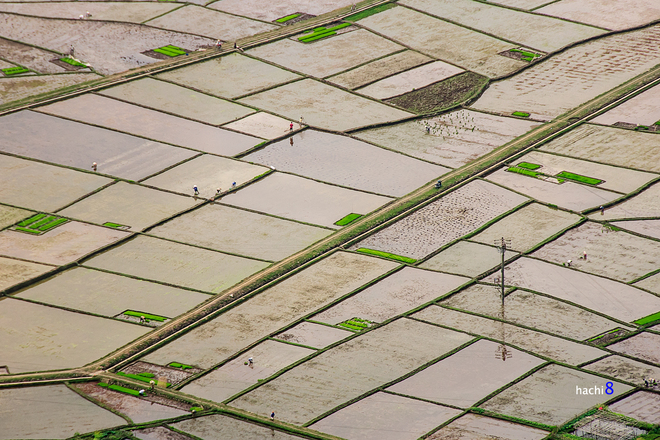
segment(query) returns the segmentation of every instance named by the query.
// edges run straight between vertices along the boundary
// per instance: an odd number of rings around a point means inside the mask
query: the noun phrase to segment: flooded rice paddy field
[[[347,137],[311,130],[305,130],[286,139],[273,143],[262,149],[242,157],[242,160],[274,167],[278,170],[342,186],[389,196],[400,197],[446,173],[450,169],[418,160]],[[401,178],[391,179],[402,170],[407,170]]]
[[[250,55],[284,67],[291,70],[319,78],[330,76],[376,59],[404,49],[404,47],[363,29],[343,33],[332,38],[325,39],[313,44],[308,44],[292,39],[283,39],[273,43],[257,47],[246,52]],[[335,55],[341,53],[340,57]]]
[[[431,62],[432,58],[415,51],[409,50],[405,50],[384,57],[359,66],[342,73],[326,78],[330,82],[349,89],[354,89],[409,69]]]
[[[458,274],[473,278],[493,268],[501,262],[501,254],[495,247],[487,246],[469,241],[462,240],[452,245],[446,249],[420,264],[419,267],[427,269]],[[506,262],[518,254],[510,251],[506,251],[505,257]]]
[[[376,258],[344,252],[338,252],[301,271],[239,305],[229,310],[207,323],[196,328],[175,341],[147,355],[144,360],[158,364],[165,365],[174,361],[204,368],[210,368],[234,354],[274,332],[278,333],[289,325],[393,269],[398,265],[392,262]]]
[[[514,118],[509,118],[468,110],[457,110],[439,116],[389,125],[357,132],[353,134],[358,138],[395,151],[452,168],[457,168],[487,153],[539,125],[538,123]],[[425,130],[429,125],[429,133]]]
[[[245,256],[273,261],[280,260],[331,234],[332,230],[317,227],[215,203],[184,214],[150,230],[150,234],[163,238],[196,245],[203,247]]]
[[[87,376],[74,390],[58,385],[0,387],[0,439],[70,438],[77,433],[127,429],[143,440],[306,439],[312,430],[349,439],[540,440],[575,417],[599,406],[648,423],[659,423],[657,388],[645,389],[643,378],[659,377],[660,247],[657,85],[507,163],[531,170],[523,175],[500,168],[440,194],[434,201],[352,241],[334,241],[335,230],[357,235],[344,216],[390,209],[394,201],[450,173],[470,175],[473,161],[521,137],[536,138],[548,121],[648,70],[657,63],[657,13],[649,0],[634,0],[613,14],[614,1],[570,0],[504,0],[497,2],[406,0],[354,16],[336,35],[301,43],[306,19],[341,8],[348,15],[350,0],[188,2],[0,2],[0,69],[24,66],[29,70],[0,77],[0,104],[66,86],[120,72],[118,83],[0,115],[0,379],[23,373]],[[116,368],[127,374],[150,374],[174,385],[140,398],[97,386],[100,379],[138,388],[139,382],[112,373],[120,354],[137,354]],[[427,100],[469,99],[463,106],[419,116],[379,100],[422,89]],[[490,78],[486,90],[447,90],[448,96],[433,96],[458,73]],[[219,311],[217,305],[231,300],[228,289],[254,275],[264,287]],[[278,28],[281,36],[234,50],[232,41]],[[575,395],[575,387],[602,385],[613,383],[613,395]],[[498,241],[510,239],[504,259],[505,299],[501,300]],[[168,60],[183,62],[145,75],[128,69]],[[126,315],[129,311],[157,317],[159,328]],[[193,323],[176,337],[149,347],[160,336]],[[171,44],[184,52],[173,57],[152,50]],[[284,264],[291,273],[275,279],[267,269]],[[56,60],[71,52],[89,68]],[[200,303],[218,312],[198,323]],[[335,15],[315,30],[342,23]],[[325,245],[326,253],[309,254],[313,245]],[[69,221],[51,229],[48,224],[61,216]],[[563,171],[575,174],[562,182],[553,177]],[[208,415],[215,402],[227,413]],[[358,252],[359,247],[382,252],[374,256]]]
[[[353,248],[366,248],[393,253],[416,259],[422,258],[439,249],[443,246],[479,228],[485,224],[528,200],[523,196],[496,185],[480,180],[475,180],[433,202],[359,242]]]
[[[213,125],[218,125],[233,121],[253,113],[254,110],[223,99],[218,98],[171,83],[149,77],[99,91],[102,95],[107,96],[157,110]]]

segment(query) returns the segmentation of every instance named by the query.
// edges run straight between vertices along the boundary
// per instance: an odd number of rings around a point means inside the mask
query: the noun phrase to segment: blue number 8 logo
[[[614,393],[613,386],[613,382],[607,382],[606,384],[606,388],[605,393],[609,395],[613,394]]]

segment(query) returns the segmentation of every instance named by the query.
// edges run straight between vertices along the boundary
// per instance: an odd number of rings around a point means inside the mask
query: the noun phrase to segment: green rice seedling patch
[[[69,220],[65,218],[59,218],[39,227],[40,232],[41,231],[46,231],[65,223]]]
[[[274,20],[278,23],[283,23],[298,17],[302,15],[303,14],[297,13],[296,13]]]
[[[365,248],[358,248],[357,252],[379,256],[410,264],[414,264],[418,260],[411,258],[402,256],[386,252]]]
[[[109,227],[117,229],[128,229],[131,227],[129,226],[123,225],[111,222],[107,222],[103,223],[103,226]]]
[[[353,222],[359,218],[363,216],[364,215],[353,213],[351,213],[334,223],[335,225],[340,226],[344,226],[349,224]]]
[[[637,125],[634,130],[639,131],[646,131],[650,130],[650,127],[645,125]]]
[[[345,21],[354,22],[370,16],[397,6],[395,3],[387,3],[382,5],[376,6],[352,15],[344,19]]]
[[[574,181],[591,185],[596,185],[600,184],[604,182],[604,180],[584,176],[569,172],[563,171],[555,176],[558,178],[562,178]]]
[[[176,46],[171,45],[167,45],[153,50],[153,52],[155,52],[171,57],[175,57],[177,56],[186,54],[185,50]]]
[[[522,117],[526,118],[530,116],[530,113],[519,111],[515,111],[511,114],[514,116]]]
[[[516,166],[516,167],[521,168],[532,170],[535,170],[541,168],[541,165],[526,162],[522,162],[517,165]]]
[[[142,382],[149,383],[153,380],[154,375],[150,373],[132,374],[128,373],[118,372],[117,374],[121,376],[128,377]],[[165,386],[170,388],[171,384],[167,382]],[[151,374],[151,376],[143,376],[143,374]]]
[[[38,235],[47,232],[47,231],[65,223],[69,221],[68,219],[41,213],[33,216],[14,225],[14,230],[29,233],[34,235]]]
[[[46,216],[46,214],[40,213],[35,215],[16,224],[16,226],[20,227],[24,227],[36,221],[41,219]]]
[[[362,331],[376,324],[375,322],[355,317],[338,324],[336,325],[355,331]]]
[[[24,232],[37,235],[41,234],[41,231],[31,229],[20,227],[16,227],[15,230],[17,231]]]
[[[149,314],[135,311],[128,310],[123,312],[124,315],[136,317],[141,318],[139,317],[144,317],[147,321],[152,320],[160,322],[163,322],[168,319],[168,318],[156,315]]]
[[[80,62],[70,57],[63,57],[59,59],[59,60],[66,63],[76,67],[87,67],[87,65]]]
[[[124,387],[117,385],[110,385],[100,382],[98,385],[105,388],[122,393],[140,397],[139,391]]]
[[[167,365],[169,367],[175,368],[179,368],[183,370],[190,369],[194,369],[195,367],[189,365],[183,364],[176,362],[172,362]]]
[[[344,23],[328,28],[322,27],[316,28],[310,33],[298,37],[298,40],[305,43],[313,41],[330,36],[335,35],[337,30],[350,26],[351,26],[351,23]]]
[[[645,326],[654,324],[658,322],[660,322],[660,312],[656,312],[658,313],[655,313],[635,321],[633,322],[636,324],[641,326]]]
[[[156,374],[147,372],[143,372],[141,373],[137,373],[137,375],[150,378],[154,378]]]
[[[42,219],[30,225],[29,226],[30,229],[38,229],[42,226],[51,222],[57,218],[58,217],[53,216],[49,216],[47,217]]]
[[[7,76],[15,75],[24,73],[29,72],[29,69],[23,67],[17,66],[13,67],[1,69],[4,75]]]
[[[652,125],[660,125],[660,120],[658,121],[657,121]]]
[[[520,168],[516,166],[512,167],[510,167],[506,169],[506,171],[524,175],[531,177],[537,178],[542,174],[538,172],[528,169],[524,168]]]

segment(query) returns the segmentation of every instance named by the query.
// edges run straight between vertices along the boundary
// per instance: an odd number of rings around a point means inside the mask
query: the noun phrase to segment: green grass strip
[[[109,222],[105,222],[107,223],[103,223],[103,226],[105,226],[113,228],[120,228],[126,226],[120,224]]]
[[[58,218],[55,216],[49,216],[47,217],[29,225],[30,230],[31,229],[38,229],[42,226]]]
[[[526,117],[525,118],[530,116],[530,113],[518,111],[516,111],[512,113],[513,116],[524,117]]]
[[[640,325],[645,325],[656,322],[656,321],[660,321],[660,312],[658,312],[651,315],[645,317],[638,320],[634,321],[635,324]]]
[[[137,317],[143,317],[148,320],[152,320],[156,321],[161,322],[165,321],[167,318],[161,316],[144,313],[129,310],[122,313],[125,315]]]
[[[160,48],[156,48],[158,49],[154,49],[153,52],[160,53],[170,57],[174,57],[180,55],[180,54],[170,51],[166,49]]]
[[[298,17],[302,15],[303,14],[295,13],[297,14],[293,14],[274,20],[278,23],[283,23]]]
[[[356,251],[362,253],[380,256],[391,259],[411,264],[414,264],[417,260],[415,259],[381,251],[364,248],[360,248]]]
[[[516,167],[521,168],[532,170],[535,170],[541,168],[541,165],[526,162],[522,162],[517,165],[516,166]]]
[[[328,35],[334,33],[334,31],[323,31],[321,32],[309,34],[304,35],[298,38],[299,41],[306,42],[306,40],[314,38],[328,34]]]
[[[160,49],[165,49],[172,52],[182,55],[186,53],[187,52],[183,49],[179,47],[172,45],[168,45],[163,47]]]
[[[352,15],[344,19],[345,21],[354,22],[386,10],[394,7],[397,5],[394,3],[387,3],[382,5],[376,6]]]
[[[87,67],[86,65],[75,60],[71,58],[67,57],[62,57],[64,58],[60,58],[59,60],[74,66],[81,67]]]
[[[521,53],[523,56],[528,57],[533,59],[534,58],[539,57],[542,55],[531,52],[525,51],[518,49],[511,49],[510,52],[514,52]]]
[[[150,378],[154,378],[156,374],[147,372],[143,372],[141,373],[137,373],[137,375]]]
[[[65,218],[60,218],[53,221],[38,228],[41,231],[46,231],[69,221]]]
[[[31,233],[36,235],[41,234],[41,231],[22,227],[16,227],[16,229],[15,230],[23,232]]]
[[[361,331],[364,329],[361,327],[356,326],[346,323],[340,323],[337,325],[351,330],[357,331]]]
[[[510,167],[506,169],[506,171],[524,175],[531,177],[537,178],[540,174],[540,173],[524,168],[512,167]]]
[[[166,366],[168,366],[174,368],[180,368],[184,370],[188,369],[192,369],[195,367],[188,365],[175,362],[171,362],[171,363]]]
[[[147,377],[143,376],[140,374],[132,374],[128,373],[118,372],[117,374],[121,376],[127,377],[147,383],[150,383],[153,378],[153,374],[151,377]],[[166,387],[170,387],[171,385],[170,383],[166,383]]]
[[[8,76],[13,75],[29,72],[29,69],[23,67],[18,66],[14,67],[13,67],[1,69],[4,74]]]
[[[139,391],[124,387],[116,385],[110,385],[103,383],[98,383],[99,386],[123,393],[139,397]]]
[[[364,215],[353,213],[351,213],[333,224],[340,226],[344,226],[349,224],[362,217]]]
[[[563,171],[555,176],[558,177],[579,182],[584,183],[591,185],[597,185],[605,181],[604,180],[588,177],[573,173],[564,171]]]
[[[338,25],[327,29],[329,31],[334,31],[353,25],[350,23],[343,23]]]
[[[336,35],[336,32],[332,31],[331,32],[325,33],[309,38],[300,41],[307,43],[331,36]]]
[[[29,218],[24,220],[17,224],[17,226],[22,227],[24,227],[46,216],[46,214],[40,213]]]

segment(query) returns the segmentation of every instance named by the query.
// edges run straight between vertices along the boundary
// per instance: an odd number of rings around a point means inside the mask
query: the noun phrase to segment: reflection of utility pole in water
[[[505,319],[505,287],[504,274],[505,254],[507,250],[511,245],[511,240],[503,237],[499,240],[495,240],[496,249],[501,253],[501,273],[500,277],[501,285],[501,310],[502,328],[501,339],[502,343],[498,345],[496,353],[496,358],[501,359],[504,361],[512,356],[512,353],[505,344],[505,328],[506,324],[504,323]]]

